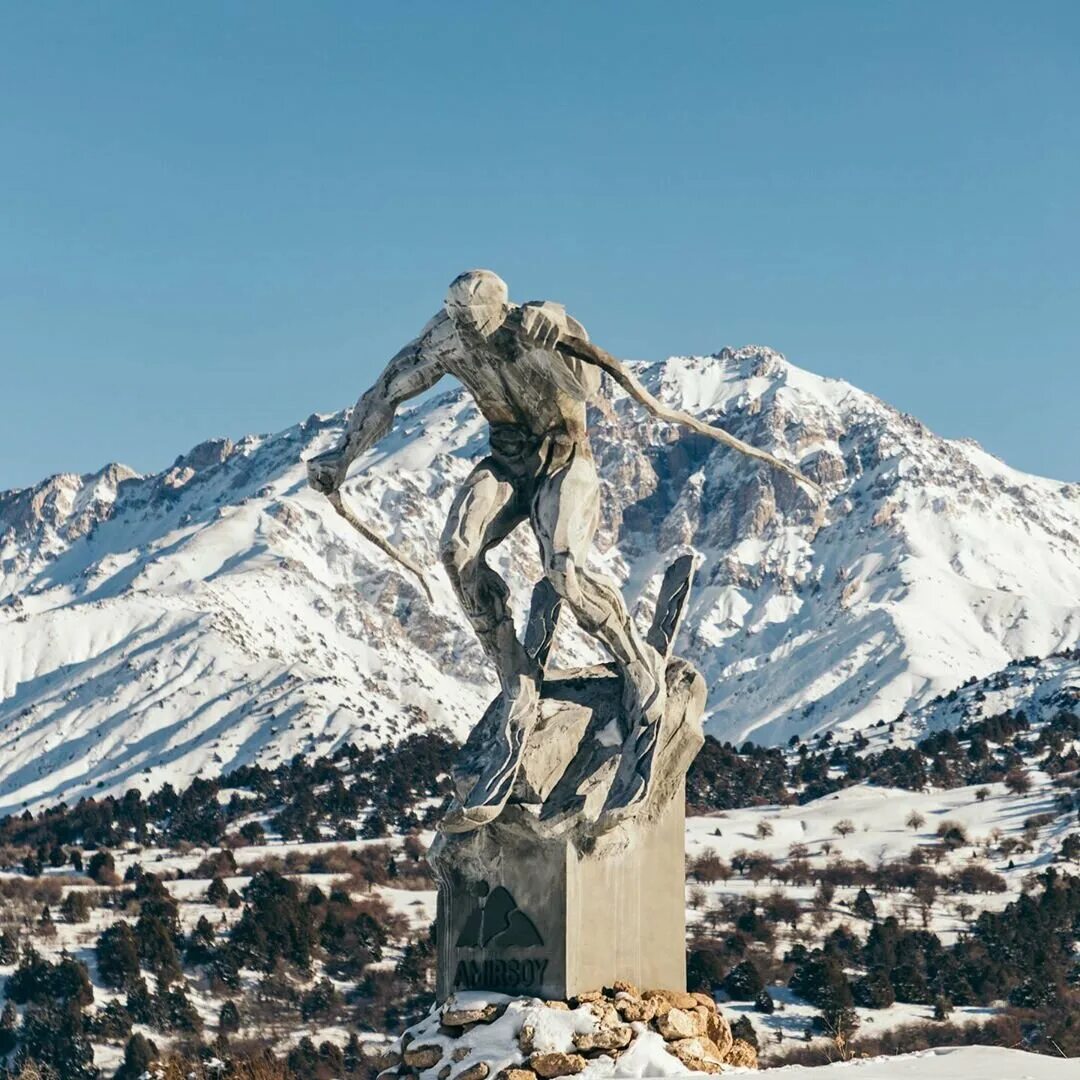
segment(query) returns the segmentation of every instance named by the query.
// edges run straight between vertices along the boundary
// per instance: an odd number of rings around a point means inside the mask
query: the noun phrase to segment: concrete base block
[[[681,790],[656,821],[636,826],[632,839],[615,833],[584,854],[568,839],[529,840],[513,829],[510,836],[497,823],[471,834],[442,838],[434,857],[440,881],[438,899],[438,1000],[462,990],[488,990],[560,1000],[624,979],[642,987],[685,988],[684,802]]]

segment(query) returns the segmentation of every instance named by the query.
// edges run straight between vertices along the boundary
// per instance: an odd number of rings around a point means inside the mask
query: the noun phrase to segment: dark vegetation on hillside
[[[81,799],[73,808],[63,804],[34,816],[28,812],[0,819],[0,846],[33,848],[32,867],[67,863],[64,847],[105,848],[127,843],[219,845],[234,826],[240,843],[259,843],[268,829],[284,840],[371,839],[431,827],[444,810],[452,788],[448,771],[458,745],[442,731],[411,735],[396,746],[375,750],[344,746],[333,755],[308,761],[299,755],[271,771],[260,766],[246,766],[217,779],[197,779],[180,794],[168,784],[145,799],[134,789],[119,797]],[[1053,776],[1080,770],[1080,756],[1071,744],[1080,736],[1080,712],[1062,708],[1034,734],[1023,712],[1009,713],[924,737],[916,746],[869,751],[870,741],[860,733],[841,746],[830,733],[804,744],[794,740],[787,750],[744,744],[740,749],[708,736],[687,777],[687,811],[700,814],[756,805],[805,803],[860,782],[916,790],[1005,782],[1022,784],[1023,755],[1045,755],[1039,766]],[[221,790],[236,792],[225,802],[219,800]]]
[[[229,1061],[234,1079],[367,1080],[377,1071],[353,1034],[346,1044],[306,1039],[278,1059],[242,1037],[242,1030],[296,1030],[299,1024],[346,1025],[357,1031],[400,1031],[431,1004],[435,948],[433,931],[418,934],[371,887],[433,888],[417,831],[431,826],[447,804],[455,745],[444,733],[428,731],[379,751],[346,746],[327,759],[294,759],[272,770],[251,766],[178,792],[167,786],[144,799],[137,791],[0,820],[0,866],[21,875],[0,881],[0,964],[15,965],[0,1018],[0,1076],[16,1076],[32,1061],[46,1080],[98,1080],[91,1043],[126,1046],[118,1080],[132,1080],[161,1058],[152,1037],[178,1055],[175,1076],[200,1075],[211,1057]],[[819,1025],[844,1052],[889,1052],[975,1040],[1080,1056],[1080,880],[1049,866],[1002,913],[984,912],[956,942],[946,945],[928,927],[933,898],[1002,892],[1006,880],[976,859],[956,869],[938,869],[938,855],[971,844],[961,828],[944,821],[936,845],[915,847],[909,857],[871,866],[838,855],[813,865],[796,844],[785,860],[740,850],[727,863],[706,852],[687,867],[692,881],[705,884],[739,876],[777,888],[765,898],[729,897],[696,917],[688,952],[688,982],[772,1012],[769,987],[784,983],[820,1010]],[[830,734],[780,750],[707,741],[687,779],[687,807],[698,814],[753,805],[804,803],[860,781],[915,790],[1001,782],[1018,795],[1027,791],[1031,761],[1055,779],[1054,809],[1026,822],[1025,837],[998,837],[996,857],[1023,852],[1040,830],[1080,811],[1080,717],[1073,701],[1063,701],[1053,715],[1033,725],[1022,713],[1008,713],[930,735],[909,749],[859,735],[841,745]],[[71,955],[47,960],[34,944],[56,935],[55,920],[85,924],[97,910],[110,916],[92,946],[97,982],[120,996],[95,1012],[87,966]],[[872,1039],[857,1032],[854,1006],[886,1007],[896,1001],[932,1006],[938,1022]],[[210,849],[194,871],[154,875],[152,865],[131,867],[120,881],[114,851],[134,848]],[[807,944],[779,947],[779,927],[828,926],[837,888],[859,889],[847,922]],[[184,876],[205,881],[205,914],[185,928],[165,880]],[[375,844],[273,855],[256,850],[268,837],[308,841],[387,840]],[[874,897],[909,893],[923,912],[923,927],[877,914]],[[953,1007],[1005,1001],[1008,1008],[976,1030],[948,1023]],[[190,998],[194,988],[214,997],[218,1023],[208,1031]],[[1080,843],[1075,832],[1060,845],[1059,863],[1080,862]],[[789,898],[778,886],[814,886],[811,904]],[[328,887],[302,885],[303,873],[328,875]],[[823,1051],[808,1047],[799,1052],[807,1062]]]

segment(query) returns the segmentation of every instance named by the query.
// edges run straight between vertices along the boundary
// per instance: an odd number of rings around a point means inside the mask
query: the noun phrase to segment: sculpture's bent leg
[[[502,686],[505,713],[483,770],[457,813],[450,813],[440,827],[447,831],[462,831],[479,827],[498,816],[511,792],[524,743],[535,722],[539,703],[539,666],[519,642],[508,603],[509,591],[504,581],[487,564],[486,553],[504,539],[527,515],[527,499],[497,465],[488,459],[476,466],[455,500],[442,537],[441,556],[452,585],[485,650],[494,663]]]
[[[600,641],[613,656],[623,677],[624,701],[630,724],[621,762],[605,811],[622,811],[646,798],[651,780],[651,764],[666,703],[666,660],[639,634],[616,582],[585,567],[588,552],[599,521],[599,485],[592,456],[578,446],[565,467],[544,480],[533,501],[532,518],[547,577],[572,611],[581,627]]]

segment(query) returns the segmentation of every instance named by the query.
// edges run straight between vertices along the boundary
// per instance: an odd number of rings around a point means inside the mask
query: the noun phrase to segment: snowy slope
[[[360,515],[430,567],[435,605],[336,518],[324,500],[306,488],[301,460],[336,440],[345,414],[314,418],[273,436],[205,442],[161,473],[143,477],[115,464],[93,475],[52,477],[33,488],[0,494],[0,810],[103,790],[145,789],[257,760],[271,765],[298,752],[328,751],[345,740],[384,740],[431,721],[465,732],[493,690],[479,648],[457,608],[435,557],[439,532],[456,488],[485,448],[485,423],[463,393],[452,389],[403,414],[389,438],[355,466],[347,497]],[[894,717],[1016,658],[1068,648],[1080,640],[1080,487],[1021,474],[966,441],[947,441],[850,384],[814,376],[767,349],[752,347],[708,357],[674,358],[641,371],[659,395],[795,462],[827,488],[828,504],[817,508],[789,482],[701,438],[646,419],[617,392],[594,409],[594,446],[606,487],[606,507],[594,559],[624,580],[644,620],[664,566],[681,550],[696,550],[702,565],[681,647],[709,677],[710,730],[719,737],[774,742],[832,727],[852,729]],[[520,530],[493,556],[523,605],[539,568],[528,530]],[[556,647],[563,664],[592,659],[595,647],[567,624]]]
[[[835,1063],[814,1069],[796,1066],[762,1070],[758,1075],[768,1076],[771,1072],[777,1080],[797,1080],[804,1077],[819,1080],[946,1080],[1065,1080],[1075,1075],[1076,1064],[1066,1059],[1056,1059],[1006,1048],[983,1046],[965,1046],[930,1050],[914,1054]]]

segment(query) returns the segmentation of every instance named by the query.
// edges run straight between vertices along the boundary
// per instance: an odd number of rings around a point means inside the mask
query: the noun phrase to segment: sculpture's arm
[[[762,461],[792,477],[817,499],[823,494],[820,488],[795,468],[772,455],[739,439],[723,429],[706,423],[682,411],[667,407],[650,393],[621,361],[589,342],[576,337],[562,336],[556,346],[558,351],[594,365],[610,375],[629,395],[657,418],[683,426],[739,451],[745,455]]]
[[[309,485],[326,495],[340,488],[351,463],[357,456],[380,440],[391,428],[396,411],[402,403],[433,386],[446,373],[439,351],[431,346],[432,332],[428,329],[394,356],[376,382],[356,403],[345,431],[336,447],[308,460]]]

